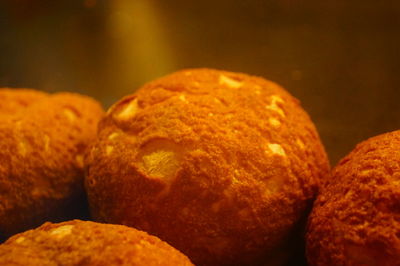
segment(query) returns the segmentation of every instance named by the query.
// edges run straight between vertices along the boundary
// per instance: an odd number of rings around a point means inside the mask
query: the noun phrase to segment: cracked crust
[[[243,74],[206,69],[192,69],[178,72],[146,84],[134,94],[124,98],[110,108],[105,119],[100,122],[98,138],[88,159],[88,171],[86,183],[92,213],[96,220],[133,226],[164,239],[185,253],[197,264],[254,264],[267,261],[272,265],[273,261],[280,261],[285,240],[315,194],[320,178],[326,174],[329,167],[327,158],[315,128],[297,100],[276,84],[264,79]]]
[[[311,215],[309,219],[307,238],[307,252],[310,265],[386,265],[400,265],[400,159],[400,130],[374,137],[359,144],[352,152],[342,159],[332,172],[331,176],[327,181],[316,201]]]
[[[0,238],[4,238],[13,234],[39,225],[47,220],[58,221],[62,219],[75,217],[85,209],[85,202],[83,184],[83,155],[88,144],[94,138],[98,122],[103,114],[102,108],[96,101],[84,96],[68,93],[61,93],[50,95],[39,91],[24,89],[0,89],[0,233]]]
[[[38,228],[18,234],[12,237],[0,246],[0,265],[7,265],[23,266],[28,265],[34,266],[77,265],[86,265],[90,266],[101,265],[117,266],[118,265],[132,266],[147,265],[151,266],[162,265],[193,265],[187,257],[166,243],[157,238],[146,233],[135,229],[120,225],[103,224],[85,221],[74,220],[57,224],[53,224],[48,222]]]

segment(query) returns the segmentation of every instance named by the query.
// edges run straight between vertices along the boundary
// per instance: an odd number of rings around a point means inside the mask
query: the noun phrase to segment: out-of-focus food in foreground
[[[103,115],[103,111],[100,105],[91,98],[71,93],[60,93],[52,95],[37,91],[24,89],[0,89],[0,239],[37,226],[46,221],[59,221],[81,215],[87,210],[83,184],[84,173],[83,168],[85,150],[96,134],[97,123]]]
[[[27,231],[16,235],[7,240],[4,244],[0,245],[0,265],[19,265],[23,266],[28,265],[36,266],[57,265],[73,266],[78,265],[106,265],[110,266],[123,265],[129,266],[156,265],[193,265],[187,257],[166,243],[157,238],[146,233],[135,229],[120,225],[103,224],[86,221],[75,220],[56,224],[46,223],[36,229]]]
[[[323,187],[321,193],[318,197],[309,220],[307,239],[307,254],[310,265],[332,266],[337,265],[378,265],[389,266],[400,265],[400,134],[399,130],[369,139],[359,144],[352,152],[342,159],[332,172],[331,176]]]
[[[193,69],[178,72],[146,84],[134,94],[127,96],[111,107],[99,126],[98,140],[93,147],[88,158],[86,185],[92,214],[96,220],[132,226],[158,236],[186,254],[195,264],[202,265],[246,264],[253,265],[260,263],[281,264],[289,253],[287,242],[293,229],[314,197],[320,180],[329,170],[328,160],[315,128],[297,100],[276,84],[261,78],[237,73],[207,69]]]

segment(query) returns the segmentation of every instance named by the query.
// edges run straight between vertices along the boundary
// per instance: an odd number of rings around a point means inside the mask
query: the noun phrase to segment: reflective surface
[[[179,69],[189,67],[210,67],[259,75],[279,83],[299,99],[316,124],[333,164],[350,151],[357,142],[375,135],[400,128],[399,80],[400,76],[399,30],[400,22],[400,1],[309,1],[302,3],[292,0],[204,1],[119,0],[107,1],[85,0],[6,0],[0,2],[0,86],[21,87],[30,87],[48,91],[68,90],[88,94],[100,100],[107,107],[121,97],[132,92],[142,84],[152,79]]]

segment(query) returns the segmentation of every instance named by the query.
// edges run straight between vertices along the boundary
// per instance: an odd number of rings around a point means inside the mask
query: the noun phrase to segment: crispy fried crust
[[[0,91],[0,116],[12,116],[30,106],[41,100],[47,99],[48,94],[43,92],[29,89],[11,89],[1,88]]]
[[[100,124],[98,138],[88,159],[88,172],[86,183],[92,214],[97,220],[128,225],[147,231],[167,241],[189,256],[195,264],[253,264],[260,262],[278,263],[282,255],[279,251],[289,233],[316,192],[319,178],[326,174],[329,168],[327,158],[314,126],[300,106],[298,101],[277,85],[264,79],[243,74],[206,69],[193,69],[175,73],[147,84],[134,94],[124,98],[110,108],[105,119]]]
[[[332,172],[331,176],[326,183],[316,201],[311,215],[309,219],[307,238],[307,254],[310,265],[383,265],[387,266],[400,265],[400,155],[399,151],[400,143],[400,130],[375,137],[361,143],[348,155],[342,159]]]
[[[85,207],[83,184],[83,155],[88,144],[95,137],[97,124],[103,114],[102,108],[96,101],[84,96],[68,93],[60,93],[52,95],[32,90],[0,89],[0,234],[0,239],[18,232],[35,227],[48,220],[56,221],[73,217]]]
[[[175,265],[193,265],[187,257],[166,243],[157,238],[146,233],[132,228],[120,225],[103,224],[85,221],[75,220],[57,224],[53,224],[48,222],[36,229],[27,231],[16,235],[12,237],[0,246],[0,265],[43,266],[63,265],[67,266],[82,265],[92,266],[97,265],[105,265],[110,266],[123,265],[128,266]]]

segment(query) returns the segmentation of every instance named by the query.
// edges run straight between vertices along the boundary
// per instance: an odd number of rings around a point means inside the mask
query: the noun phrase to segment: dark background
[[[154,0],[0,0],[0,86],[35,88],[48,91],[74,91],[90,95],[98,99],[107,107],[121,97],[132,92],[147,81],[182,68],[193,67],[210,67],[259,75],[279,83],[300,100],[315,122],[333,164],[351,150],[356,143],[375,135],[400,128],[400,110],[398,85],[400,80],[400,1],[360,1],[315,0],[307,1],[281,0],[270,1],[252,0],[240,1],[226,0],[178,1]]]

